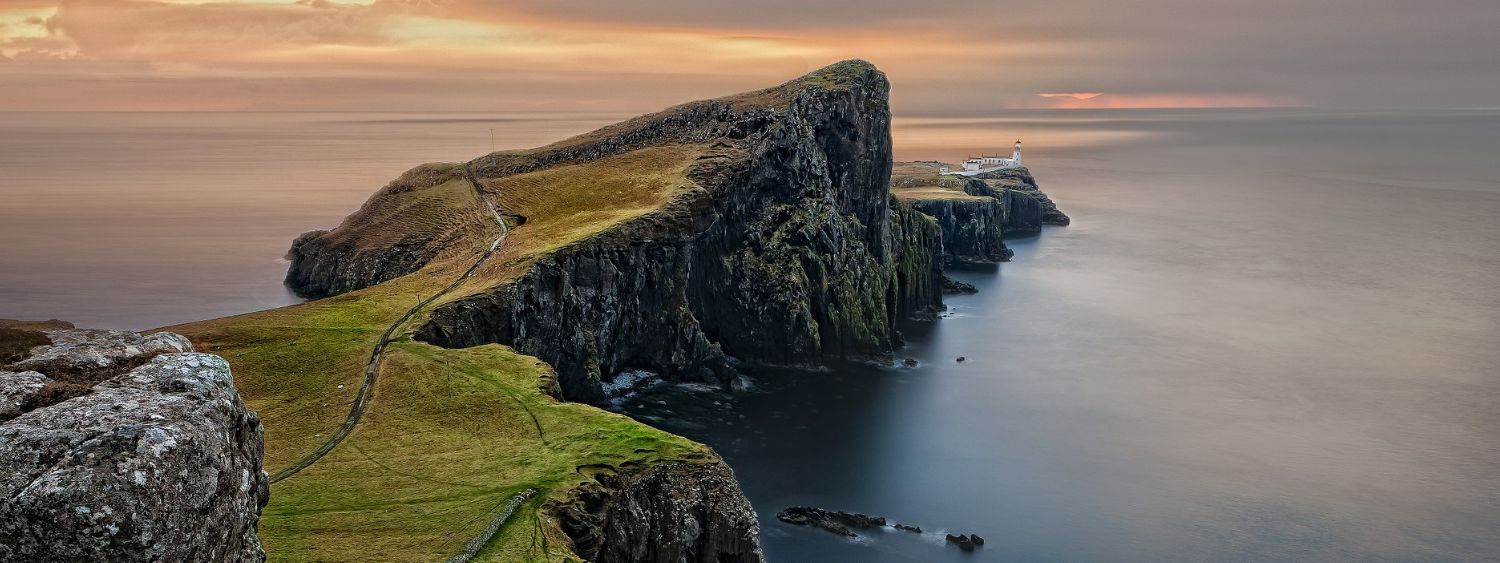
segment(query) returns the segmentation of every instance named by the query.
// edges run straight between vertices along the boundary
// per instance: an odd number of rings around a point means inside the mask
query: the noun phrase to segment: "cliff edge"
[[[733,377],[732,361],[810,367],[829,357],[856,359],[885,356],[899,343],[895,321],[941,308],[940,232],[936,223],[890,197],[890,118],[885,74],[863,61],[846,61],[767,90],[676,106],[538,149],[490,154],[464,165],[490,199],[516,221],[510,246],[514,275],[488,270],[492,286],[436,307],[415,336],[447,348],[499,343],[540,358],[556,368],[565,398],[598,404],[604,398],[601,385],[625,370],[648,370],[673,380],[727,381]],[[308,233],[294,245],[291,281],[297,291],[310,294],[374,284],[391,273],[421,267],[423,258],[450,244],[445,227],[406,232],[399,239],[386,235],[396,195],[415,193],[394,183],[334,231]]]

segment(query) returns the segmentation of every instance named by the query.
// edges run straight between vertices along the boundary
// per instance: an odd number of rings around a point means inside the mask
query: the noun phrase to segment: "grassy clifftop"
[[[368,409],[347,439],[314,464],[275,485],[261,521],[260,536],[272,561],[439,561],[458,553],[489,526],[506,502],[523,489],[538,491],[480,552],[477,561],[563,560],[572,557],[567,537],[537,510],[547,500],[561,500],[597,472],[669,461],[706,462],[716,458],[703,446],[592,407],[556,401],[553,369],[537,359],[494,344],[458,349],[440,348],[412,340],[411,334],[435,307],[478,294],[516,277],[542,255],[646,221],[703,193],[695,179],[699,163],[723,156],[730,149],[710,142],[734,133],[713,117],[727,111],[772,113],[798,90],[846,88],[854,73],[870,71],[868,63],[850,62],[830,67],[775,88],[681,106],[537,149],[491,154],[466,164],[432,164],[418,167],[382,190],[337,229],[305,234],[293,252],[324,253],[324,266],[365,275],[364,283],[322,289],[339,295],[279,309],[167,327],[190,338],[202,350],[228,358],[243,396],[261,414],[266,430],[266,468],[274,474],[323,444],[343,423],[363,381],[365,365],[382,333],[415,305],[461,277],[503,231],[490,216],[482,196],[504,213],[510,230],[498,250],[472,276],[398,326],[379,366]]]
[[[892,194],[904,201],[943,200],[966,201],[988,201],[990,197],[972,195],[966,192],[964,179],[957,177],[940,174],[936,166],[923,162],[901,162],[894,164],[890,183]]]
[[[528,489],[541,490],[478,559],[510,562],[567,554],[566,539],[538,521],[536,507],[589,478],[579,467],[617,467],[668,460],[704,460],[711,456],[701,446],[596,408],[561,402],[544,392],[553,373],[546,364],[498,345],[452,350],[419,343],[401,335],[384,357],[369,409],[351,436],[319,462],[275,486],[261,523],[261,536],[271,560],[440,560],[454,554],[489,525],[497,510],[515,493]],[[378,220],[371,239],[352,237],[359,244],[383,244],[401,239],[388,231],[438,225],[441,232],[461,234],[438,258],[411,274],[362,290],[286,308],[168,328],[231,361],[238,386],[266,425],[266,468],[274,473],[320,445],[343,421],[361,383],[366,360],[379,335],[417,301],[432,294],[467,269],[481,247],[500,233],[461,173],[393,198],[390,206],[366,206]],[[645,149],[593,163],[548,169],[487,183],[486,190],[506,212],[525,216],[484,271],[445,299],[458,298],[501,281],[520,270],[529,259],[654,210],[687,184],[682,175],[695,150],[690,146]]]

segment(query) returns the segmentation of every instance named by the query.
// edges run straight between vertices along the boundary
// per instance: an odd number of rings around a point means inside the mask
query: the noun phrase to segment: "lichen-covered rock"
[[[261,561],[265,558],[255,533],[259,514],[268,497],[267,475],[261,469],[263,438],[258,416],[244,405],[235,389],[227,362],[216,355],[179,352],[192,347],[181,336],[168,334],[130,337],[111,331],[74,331],[54,336],[55,345],[22,363],[72,374],[135,364],[143,355],[151,359],[94,386],[91,393],[31,411],[0,424],[0,561]]]
[[[24,406],[44,388],[51,380],[44,375],[35,371],[17,372],[0,371],[0,423],[20,415]]]
[[[192,344],[183,336],[166,332],[144,335],[129,331],[88,329],[61,329],[45,331],[52,343],[33,350],[29,356],[14,364],[13,369],[41,372],[55,379],[85,380],[92,379],[91,383],[130,369],[160,354],[192,351]]]
[[[575,489],[567,502],[550,501],[545,508],[572,542],[573,552],[587,561],[598,563],[762,563],[757,516],[740,490],[731,469],[719,459],[702,462],[670,462],[619,474],[602,472],[595,481]]]

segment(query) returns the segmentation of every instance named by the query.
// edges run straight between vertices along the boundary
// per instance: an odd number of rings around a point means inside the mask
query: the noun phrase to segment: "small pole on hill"
[[[495,143],[494,128],[492,127],[490,128],[491,146],[491,152],[495,152]]]

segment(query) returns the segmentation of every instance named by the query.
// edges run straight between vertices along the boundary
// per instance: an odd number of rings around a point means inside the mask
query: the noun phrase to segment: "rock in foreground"
[[[30,410],[0,425],[0,561],[263,561],[265,557],[256,535],[256,523],[269,494],[266,474],[261,470],[263,433],[258,416],[244,405],[234,387],[227,361],[215,355],[192,353],[185,339],[172,333],[146,336],[118,331],[48,330],[52,345],[34,349],[14,367],[0,369],[0,387],[34,392],[65,379],[82,395]],[[109,377],[95,384],[85,378],[103,374]]]

